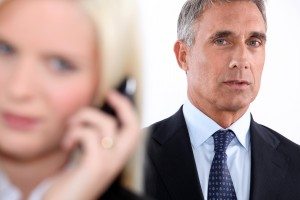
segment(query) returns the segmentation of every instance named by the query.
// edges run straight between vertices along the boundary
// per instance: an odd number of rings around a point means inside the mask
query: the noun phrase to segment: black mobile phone
[[[136,92],[136,80],[133,78],[129,77],[125,77],[117,87],[116,90],[120,93],[126,97],[134,104],[134,96]],[[100,109],[105,112],[115,117],[116,117],[116,113],[114,109],[106,102],[108,101],[104,101],[104,103],[101,107]]]

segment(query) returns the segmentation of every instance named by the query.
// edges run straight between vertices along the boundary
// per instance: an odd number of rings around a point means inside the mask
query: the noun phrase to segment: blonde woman
[[[120,172],[137,145],[139,136],[139,126],[136,114],[128,99],[111,89],[126,75],[134,76],[135,70],[129,67],[138,65],[132,20],[133,16],[132,1],[103,0],[2,0],[0,4],[0,200],[35,199],[73,199],[106,199],[140,199],[117,184],[108,189]],[[118,120],[96,108],[103,103],[105,98],[116,112]]]

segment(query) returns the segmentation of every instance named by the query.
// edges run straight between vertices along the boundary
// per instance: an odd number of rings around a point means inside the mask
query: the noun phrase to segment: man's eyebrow
[[[251,32],[250,35],[251,37],[255,37],[261,39],[261,40],[266,41],[267,39],[266,34],[261,32]]]
[[[227,37],[234,34],[233,33],[232,31],[224,30],[225,31],[220,31],[216,32],[211,36],[210,37],[211,40],[218,38]]]

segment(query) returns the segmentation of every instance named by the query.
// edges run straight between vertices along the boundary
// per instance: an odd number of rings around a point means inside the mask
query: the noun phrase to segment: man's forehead
[[[209,9],[210,8],[214,6],[222,5],[227,4],[239,2],[243,2],[257,4],[258,1],[250,0],[204,0],[203,3],[203,10]]]
[[[221,30],[228,30],[234,32],[239,32],[239,29],[248,29],[248,32],[256,31],[259,32],[265,32],[266,28],[266,24],[265,23],[262,15],[255,4],[251,2],[246,1],[242,1],[236,2],[235,2],[212,6],[204,11],[204,13],[199,17],[194,25],[196,29],[206,27],[204,28],[209,29],[214,32]]]
[[[229,1],[223,0],[219,0],[214,3],[213,2],[204,7],[202,14],[198,16],[197,20],[195,21],[202,21],[202,19],[206,17],[204,16],[209,16],[210,18],[215,17],[219,17],[225,20],[229,18],[238,19],[235,17],[240,16],[244,16],[247,14],[251,13],[253,17],[257,17],[262,19],[264,22],[264,18],[262,14],[257,5],[253,2],[249,0],[241,0]]]
[[[242,35],[235,32],[233,32],[229,30],[220,30],[211,34],[210,37],[211,39],[218,38],[235,37],[242,37],[240,36]],[[263,31],[250,31],[245,33],[242,36],[250,37],[254,37],[259,38],[264,41],[266,41],[266,33]]]

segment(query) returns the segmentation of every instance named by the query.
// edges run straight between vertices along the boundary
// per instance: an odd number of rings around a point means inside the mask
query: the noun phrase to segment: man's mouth
[[[226,84],[229,87],[234,89],[241,90],[248,88],[249,84],[250,85],[252,84],[248,81],[244,80],[229,80],[222,83]]]

